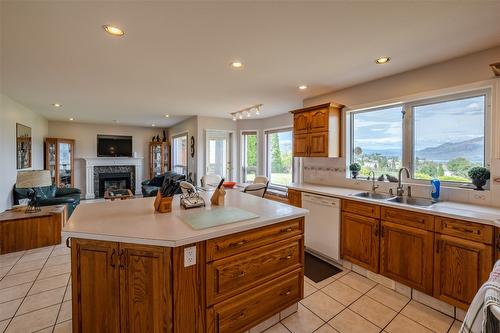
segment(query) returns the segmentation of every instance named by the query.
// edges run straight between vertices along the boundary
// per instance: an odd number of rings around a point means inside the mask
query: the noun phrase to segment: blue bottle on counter
[[[431,196],[433,201],[437,201],[439,200],[440,192],[440,181],[437,179],[432,179],[431,182]]]

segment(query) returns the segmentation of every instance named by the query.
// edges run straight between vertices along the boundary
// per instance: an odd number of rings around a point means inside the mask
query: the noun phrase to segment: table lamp
[[[29,201],[28,206],[25,212],[30,213],[39,212],[40,210],[38,199],[36,195],[36,187],[52,186],[52,182],[49,170],[31,170],[29,171],[19,171],[17,174],[16,184],[16,188],[26,188],[30,189],[27,194]]]

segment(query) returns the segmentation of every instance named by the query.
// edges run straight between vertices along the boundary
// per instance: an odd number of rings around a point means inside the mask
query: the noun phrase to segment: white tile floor
[[[298,310],[267,330],[266,333],[348,333],[359,333],[382,332],[393,333],[434,332],[438,333],[457,332],[461,324],[458,320],[439,312],[385,287],[352,271],[345,271],[318,283],[305,279],[305,298],[300,302]],[[0,255],[0,332],[71,332],[71,302],[70,253],[63,243],[61,245],[3,255]]]

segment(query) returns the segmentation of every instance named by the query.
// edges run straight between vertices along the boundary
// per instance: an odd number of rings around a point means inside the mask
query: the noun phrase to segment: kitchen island
[[[295,305],[303,296],[303,276],[304,246],[303,239],[305,210],[236,191],[227,191],[225,207],[211,207],[207,193],[202,194],[208,207],[189,210],[180,209],[178,197],[174,198],[172,212],[163,214],[153,212],[153,198],[80,205],[63,230],[63,236],[70,238],[72,260],[73,332],[243,332],[276,314]],[[253,218],[238,222],[195,229],[186,222],[192,216],[222,212],[226,208],[238,209],[252,214]]]

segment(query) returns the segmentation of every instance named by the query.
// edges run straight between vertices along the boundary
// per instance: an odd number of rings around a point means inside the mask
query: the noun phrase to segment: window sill
[[[441,189],[462,190],[475,190],[475,186],[471,183],[465,184],[467,183],[457,183],[445,182],[441,181]],[[431,187],[430,181],[423,181],[412,179],[411,178],[410,182],[406,181],[402,181],[404,186],[427,187]],[[372,179],[357,177],[359,178],[346,177],[347,180],[364,184],[372,183]],[[398,182],[381,181],[375,180],[375,183],[378,185],[384,184],[388,186],[395,185],[397,186]],[[489,185],[485,186],[483,191],[477,191],[480,192],[487,192],[491,191]]]

